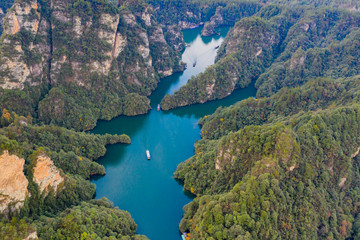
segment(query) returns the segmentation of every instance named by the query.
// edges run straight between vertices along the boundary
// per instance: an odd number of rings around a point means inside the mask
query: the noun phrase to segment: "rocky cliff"
[[[0,156],[0,167],[1,171],[0,178],[0,213],[7,213],[9,209],[12,211],[14,211],[22,207],[24,204],[25,199],[28,194],[28,190],[27,189],[28,185],[28,181],[23,171],[24,169],[25,160],[16,156],[17,155],[11,155],[8,151],[4,151]]]
[[[225,25],[228,23],[224,20],[223,16],[220,11],[221,7],[219,7],[216,9],[216,13],[210,18],[210,21],[207,21],[204,25],[203,30],[202,28],[201,35],[204,36],[210,36],[216,34],[215,28],[221,26]]]
[[[36,164],[34,168],[33,176],[34,178],[34,182],[39,185],[40,189],[40,192],[44,192],[43,191],[47,192],[49,191],[49,187],[53,188],[53,189],[55,193],[57,192],[60,185],[64,182],[64,178],[61,176],[59,171],[56,167],[53,162],[48,156],[44,155],[41,155],[37,157]]]
[[[129,94],[136,94],[134,100],[143,104],[139,109],[130,112],[130,116],[145,113],[150,109],[149,102],[144,99],[155,89],[160,78],[168,76],[174,72],[181,70],[181,65],[179,47],[170,47],[159,24],[156,23],[151,6],[129,4],[119,9],[107,1],[92,0],[82,4],[73,0],[59,1],[61,0],[45,1],[30,0],[32,1],[17,1],[5,16],[4,23],[4,31],[1,43],[0,54],[0,88],[12,90],[18,94],[27,94],[33,100],[32,108],[39,108],[39,119],[46,123],[54,121],[58,124],[79,129],[93,128],[97,119],[109,119],[121,114],[128,114],[123,111],[127,107],[125,100]],[[4,107],[14,110],[3,102]],[[174,36],[169,39],[178,39]],[[43,91],[40,97],[39,90]],[[73,95],[72,90],[78,93]],[[82,123],[77,122],[82,118]],[[39,102],[41,98],[43,103]]]
[[[23,240],[33,240],[38,239],[38,236],[36,231],[31,233]]]
[[[0,177],[0,213],[7,213],[9,209],[13,211],[20,209],[24,204],[26,196],[28,196],[28,181],[24,173],[24,168],[25,160],[9,153],[8,151],[4,151],[0,156],[0,168],[2,169]],[[33,180],[40,188],[40,192],[49,191],[49,187],[53,188],[55,193],[59,190],[59,186],[64,182],[64,178],[60,174],[59,170],[55,166],[52,160],[47,155],[41,155],[37,157],[35,166],[33,170]]]
[[[80,12],[75,13],[67,9],[72,8],[81,11],[84,7],[72,5],[72,1],[52,1],[50,6],[42,5],[35,0],[29,2],[23,1],[16,2],[4,19],[5,23],[4,30],[5,39],[3,43],[5,48],[10,45],[15,46],[16,52],[4,52],[1,71],[5,76],[2,80],[2,87],[22,89],[25,82],[33,84],[37,79],[47,75],[46,63],[51,60],[49,80],[54,83],[61,82],[75,82],[80,86],[91,87],[86,83],[92,73],[109,77],[111,67],[126,47],[135,47],[135,51],[140,57],[135,65],[140,67],[126,66],[121,70],[125,74],[130,74],[132,79],[131,84],[141,85],[146,83],[136,74],[142,74],[146,77],[156,79],[156,73],[160,72],[160,76],[168,76],[173,70],[174,65],[169,64],[169,47],[166,42],[161,28],[152,18],[150,7],[145,8],[142,12],[138,13],[139,19],[132,13],[128,11],[119,12],[115,7],[104,5],[103,9],[97,10],[97,16],[86,15]],[[131,33],[135,35],[136,41],[129,42],[130,29],[117,29],[124,26],[133,28]],[[150,44],[162,48],[151,56]],[[51,16],[46,16],[40,12],[46,10],[51,11]],[[146,27],[142,28],[138,24],[143,21]],[[151,58],[157,58],[154,65]],[[24,57],[29,57],[29,61],[25,61]],[[94,10],[88,5],[89,11]],[[159,64],[166,62],[167,66]],[[35,59],[41,55],[42,59]],[[122,64],[128,65],[127,61]]]
[[[4,29],[3,33],[4,37],[1,46],[1,64],[0,71],[1,73],[0,86],[6,89],[23,89],[25,83],[32,85],[38,85],[45,76],[47,72],[44,68],[48,68],[48,60],[50,56],[50,48],[47,42],[49,25],[42,17],[38,11],[39,5],[36,0],[32,1],[26,2],[16,2],[6,15],[4,19]],[[36,39],[39,43],[34,43]]]

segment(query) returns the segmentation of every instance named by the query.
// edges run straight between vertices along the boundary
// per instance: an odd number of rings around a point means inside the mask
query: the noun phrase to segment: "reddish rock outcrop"
[[[49,190],[49,186],[53,188],[55,192],[57,191],[60,184],[63,183],[64,179],[60,174],[59,170],[56,167],[53,162],[48,156],[44,155],[40,155],[37,159],[36,166],[35,164],[34,171],[34,182],[38,184],[41,192],[45,191],[48,192]]]
[[[23,207],[25,199],[28,193],[27,186],[28,188],[28,181],[23,171],[25,160],[15,155],[9,155],[8,151],[4,151],[0,156],[0,213],[7,213],[10,205],[11,212]]]

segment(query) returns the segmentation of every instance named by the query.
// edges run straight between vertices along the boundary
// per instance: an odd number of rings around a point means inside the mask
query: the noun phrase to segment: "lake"
[[[121,116],[109,121],[99,121],[96,128],[91,132],[99,134],[120,134],[124,133],[130,136],[132,143],[128,145],[117,144],[109,146],[106,155],[98,161],[105,166],[106,176],[92,178],[92,182],[96,184],[96,198],[106,197],[121,209],[129,211],[138,226],[137,233],[146,235],[152,240],[172,240],[181,239],[178,227],[183,214],[182,207],[192,200],[192,195],[184,191],[182,186],[173,178],[173,174],[178,164],[190,158],[194,153],[194,143],[201,138],[198,122],[201,117],[211,114],[220,106],[229,106],[240,100],[256,95],[256,90],[253,84],[247,88],[237,90],[231,95],[224,99],[177,109],[166,112],[156,110],[157,106],[165,94],[172,93],[185,84],[192,76],[204,71],[209,66],[214,63],[216,51],[215,47],[221,44],[230,28],[226,27],[218,29],[221,35],[210,37],[200,37],[201,28],[192,29],[183,31],[185,41],[188,45],[182,56],[183,62],[187,63],[188,67],[184,72],[175,74],[169,77],[162,79],[157,88],[150,97],[152,109],[148,114],[134,117]],[[146,159],[146,149],[150,150],[151,160]],[[196,61],[196,67],[192,66]]]

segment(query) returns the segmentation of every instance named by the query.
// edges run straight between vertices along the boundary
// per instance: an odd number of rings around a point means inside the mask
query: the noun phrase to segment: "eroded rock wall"
[[[50,46],[48,42],[48,32],[49,26],[45,19],[40,14],[38,10],[40,6],[37,0],[20,2],[22,1],[15,2],[4,18],[4,39],[2,44],[0,62],[0,72],[2,77],[0,80],[0,87],[8,89],[22,89],[26,82],[32,85],[36,85],[40,83],[46,75],[47,73],[48,60],[50,56]]]
[[[9,205],[12,212],[22,207],[24,204],[25,199],[28,194],[28,190],[27,189],[28,185],[28,181],[23,171],[25,162],[25,160],[16,156],[17,155],[11,155],[8,151],[4,151],[0,156],[0,213],[7,213],[9,209]]]
[[[49,187],[53,188],[53,189],[55,193],[59,190],[59,186],[64,182],[64,178],[61,176],[60,172],[56,167],[53,162],[48,156],[44,155],[40,155],[37,159],[34,169],[33,178],[34,176],[34,182],[39,185],[40,189],[40,193],[41,192],[45,191],[46,193],[49,191]]]
[[[37,0],[19,1],[14,4],[4,19],[4,31],[5,37],[3,43],[5,47],[2,51],[0,73],[4,76],[1,80],[0,86],[7,89],[23,89],[25,82],[33,85],[45,80],[50,83],[62,83],[75,82],[80,86],[88,87],[88,80],[93,72],[108,77],[115,60],[121,63],[118,70],[124,74],[130,76],[126,83],[132,85],[147,85],[153,90],[152,82],[156,81],[157,75],[163,77],[172,74],[174,65],[169,52],[171,48],[165,39],[162,28],[157,24],[151,7],[147,7],[142,11],[134,13],[127,11],[120,12],[97,9],[96,16],[88,15],[80,11],[68,11],[72,7],[72,1],[52,0],[50,6],[40,4]],[[121,54],[127,47],[135,49],[140,58],[134,64],[118,59]],[[51,10],[51,16],[44,16],[40,14],[41,8]],[[141,76],[151,79],[149,85]],[[138,23],[143,22],[145,27]],[[147,90],[146,95],[151,94]],[[8,51],[5,46],[9,46]]]

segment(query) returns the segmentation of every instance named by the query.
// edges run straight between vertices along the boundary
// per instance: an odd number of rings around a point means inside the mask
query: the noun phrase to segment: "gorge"
[[[186,239],[226,240],[230,239],[360,239],[360,158],[359,154],[360,138],[360,42],[360,4],[354,0],[290,0],[62,0],[3,0],[0,5],[0,106],[0,239],[101,239],[112,240],[179,239],[184,231]],[[152,157],[147,160],[147,149]]]
[[[238,101],[255,95],[256,91],[254,86],[240,90],[225,99],[204,104],[191,106],[169,112],[157,111],[156,107],[165,94],[173,92],[186,83],[190,77],[203,71],[214,62],[216,54],[215,47],[221,44],[229,28],[221,28],[221,35],[213,37],[200,37],[201,28],[183,31],[185,43],[189,44],[182,56],[182,61],[186,62],[188,67],[183,73],[179,73],[161,80],[157,90],[150,97],[152,109],[149,114],[135,117],[119,117],[109,121],[100,121],[92,132],[98,134],[110,133],[108,134],[125,133],[131,137],[132,141],[130,146],[116,145],[109,147],[108,152],[98,163],[104,165],[107,173],[104,177],[95,177],[92,182],[96,184],[97,188],[96,194],[98,198],[107,197],[117,206],[130,212],[135,221],[139,225],[138,232],[145,235],[151,239],[180,239],[178,228],[183,212],[181,208],[191,200],[191,193],[183,192],[182,186],[173,179],[173,174],[178,164],[194,154],[194,142],[200,138],[200,128],[197,123],[200,118],[215,111],[218,106],[228,106]],[[146,160],[145,149],[151,150],[151,161]],[[191,65],[196,60],[196,67]]]

